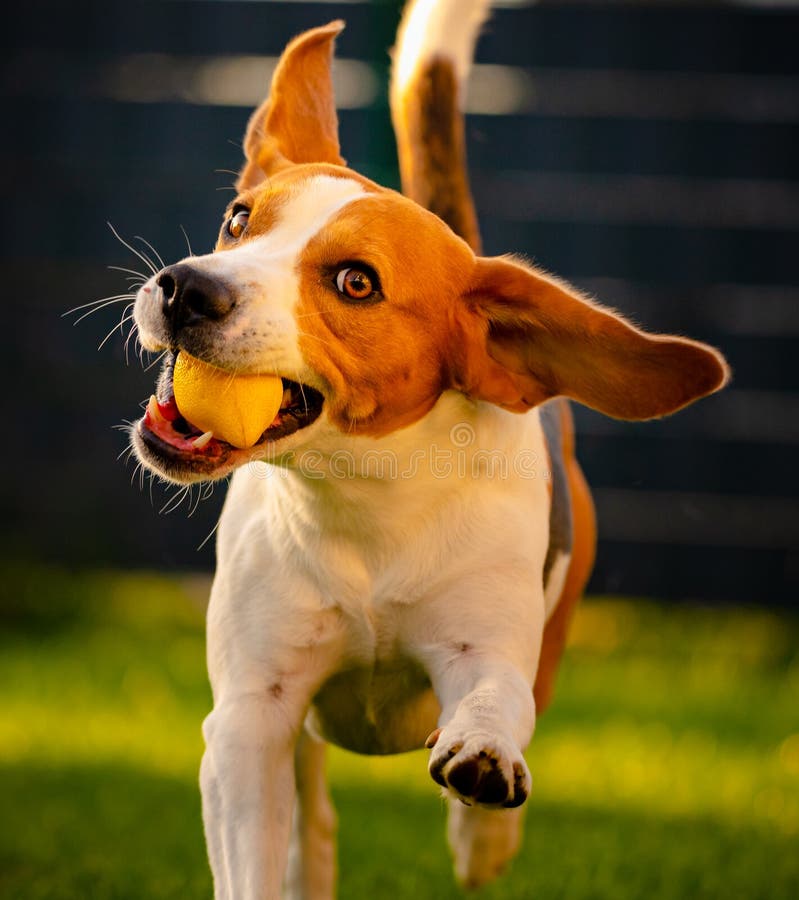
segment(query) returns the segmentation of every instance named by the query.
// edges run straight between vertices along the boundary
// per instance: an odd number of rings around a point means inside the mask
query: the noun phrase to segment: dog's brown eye
[[[370,298],[379,288],[376,276],[368,270],[354,267],[348,267],[340,270],[337,274],[335,282],[339,292],[348,297],[355,300],[362,300]]]
[[[237,239],[242,235],[247,225],[249,217],[249,210],[238,210],[229,220],[227,224],[227,232],[232,238]]]

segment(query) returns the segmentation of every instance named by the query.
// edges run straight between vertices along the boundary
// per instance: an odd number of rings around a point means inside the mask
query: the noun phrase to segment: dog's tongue
[[[252,447],[271,424],[280,408],[283,395],[283,383],[280,377],[269,375],[235,375],[210,365],[182,351],[175,360],[173,375],[174,396],[178,411],[187,421],[204,432],[211,432],[213,436],[241,449]]]

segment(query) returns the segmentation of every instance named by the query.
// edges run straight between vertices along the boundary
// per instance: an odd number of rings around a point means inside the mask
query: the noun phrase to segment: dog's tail
[[[404,12],[394,53],[390,99],[393,123],[397,141],[402,188],[405,194],[439,216],[478,253],[480,248],[480,236],[467,173],[462,101],[478,32],[487,15],[490,0],[410,0]]]

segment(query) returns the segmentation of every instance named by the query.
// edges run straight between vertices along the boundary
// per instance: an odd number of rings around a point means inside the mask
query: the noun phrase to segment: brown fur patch
[[[331,75],[331,63],[334,40],[345,25],[338,20],[300,34],[286,47],[274,74],[269,96],[249,119],[244,145],[246,161],[237,183],[238,190],[251,188],[270,176],[294,164],[321,162],[344,165],[339,151],[338,124]]]
[[[271,230],[277,222],[281,210],[289,198],[288,192],[275,189],[271,182],[264,181],[259,188],[248,190],[239,194],[226,211],[215,249],[217,251],[233,249],[250,239],[264,234]],[[233,209],[239,205],[246,207],[251,211],[245,232],[238,240],[234,239],[227,234],[227,223]]]
[[[307,246],[300,262],[300,301],[297,311],[301,351],[310,366],[329,383],[328,416],[342,430],[353,433],[380,435],[410,424],[427,413],[450,382],[449,351],[458,338],[453,315],[475,262],[472,252],[439,219],[395,192],[382,190],[341,210]],[[335,274],[345,263],[363,262],[377,272],[383,293],[377,301],[349,302],[335,290]]]

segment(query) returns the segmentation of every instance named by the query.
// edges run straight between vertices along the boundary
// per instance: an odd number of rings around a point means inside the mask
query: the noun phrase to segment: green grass
[[[675,898],[792,898],[799,894],[799,621],[772,612],[659,606],[650,602],[594,599],[581,609],[553,709],[542,718],[528,756],[534,778],[524,848],[504,879],[475,895],[480,900]],[[0,647],[0,896],[12,900],[203,898],[212,895],[201,828],[197,772],[201,750],[200,724],[211,703],[205,673],[201,606],[207,586],[203,581],[133,574],[17,570],[5,573]],[[444,807],[425,770],[425,753],[375,760],[334,751],[329,769],[340,820],[341,900],[445,900],[462,896],[452,881],[444,834]]]

